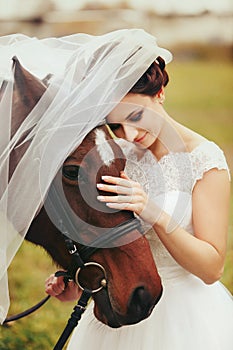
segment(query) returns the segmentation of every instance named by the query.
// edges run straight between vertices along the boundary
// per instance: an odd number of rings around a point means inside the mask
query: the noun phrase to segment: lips
[[[147,132],[145,132],[145,134],[141,137],[134,140],[135,142],[139,143],[143,141],[147,134]]]

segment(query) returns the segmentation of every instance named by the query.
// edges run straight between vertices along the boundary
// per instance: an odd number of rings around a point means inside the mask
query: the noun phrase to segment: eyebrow
[[[144,108],[140,108],[142,109],[137,109],[131,112],[125,119],[126,120],[130,119],[135,113],[138,113],[143,112]]]

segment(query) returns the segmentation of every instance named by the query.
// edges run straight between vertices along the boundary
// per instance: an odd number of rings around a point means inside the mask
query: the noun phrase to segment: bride
[[[104,177],[104,184],[98,184],[96,188],[109,192],[97,198],[111,208],[130,210],[142,220],[163,285],[163,294],[161,300],[147,319],[137,324],[113,329],[99,322],[93,314],[93,304],[91,303],[71,338],[68,346],[69,350],[83,349],[90,350],[231,350],[233,342],[233,307],[232,296],[219,281],[223,271],[226,252],[230,189],[230,178],[229,171],[223,152],[216,144],[177,122],[166,111],[163,104],[168,80],[167,65],[172,59],[171,53],[157,45],[154,37],[140,29],[118,30],[101,36],[78,34],[62,38],[39,39],[18,35],[0,38],[1,72],[0,81],[9,81],[0,101],[0,108],[4,117],[3,125],[11,126],[11,97],[13,89],[10,58],[16,55],[25,67],[40,78],[51,72],[53,77],[45,95],[31,112],[12,140],[8,131],[0,128],[1,172],[1,188],[0,213],[7,223],[2,229],[0,263],[0,321],[4,321],[9,304],[7,268],[23,240],[29,226],[41,206],[56,172],[74,147],[78,147],[84,136],[94,127],[105,120],[116,136],[127,158],[126,169],[119,178]],[[62,278],[51,275],[46,281],[46,292],[62,301],[76,299],[80,294],[79,287],[70,281],[66,288]],[[20,142],[29,129],[33,141],[17,167],[17,174],[8,182],[8,166],[11,148]],[[49,145],[57,146],[58,139],[60,152],[54,157],[53,149],[47,153]],[[35,164],[32,172],[30,164]]]
[[[164,292],[161,300],[148,319],[137,324],[116,329],[112,329],[96,320],[92,310],[93,304],[89,307],[79,325],[72,335],[68,348],[70,350],[80,349],[119,350],[187,350],[231,350],[233,342],[233,305],[231,295],[219,281],[223,271],[227,240],[230,189],[230,173],[223,152],[216,144],[175,121],[166,111],[163,105],[165,97],[165,88],[169,81],[166,65],[171,59],[170,53],[164,50],[159,53],[138,80],[112,110],[108,114],[106,120],[110,127],[117,137],[128,159],[126,171],[118,178],[104,176],[104,183],[96,186],[103,191],[111,192],[115,195],[97,196],[98,200],[105,203],[109,208],[130,210],[140,217],[148,231],[147,235],[164,287]],[[78,287],[72,284],[65,289],[62,279],[51,276],[46,280],[46,292],[62,300],[76,298],[79,293]]]

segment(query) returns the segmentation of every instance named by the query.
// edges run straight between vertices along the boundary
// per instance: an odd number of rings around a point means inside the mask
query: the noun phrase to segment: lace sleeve
[[[210,142],[205,142],[201,147],[197,147],[192,153],[192,160],[193,182],[193,188],[197,181],[203,178],[205,172],[215,168],[222,170],[224,169],[228,171],[229,179],[230,181],[230,172],[223,151],[213,142],[208,141]]]

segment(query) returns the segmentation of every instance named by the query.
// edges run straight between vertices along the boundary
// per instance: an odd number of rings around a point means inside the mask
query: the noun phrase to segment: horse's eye
[[[65,165],[67,166],[63,166],[62,170],[62,174],[65,175],[63,176],[70,180],[77,181],[78,181],[79,170],[79,166],[73,165]]]

